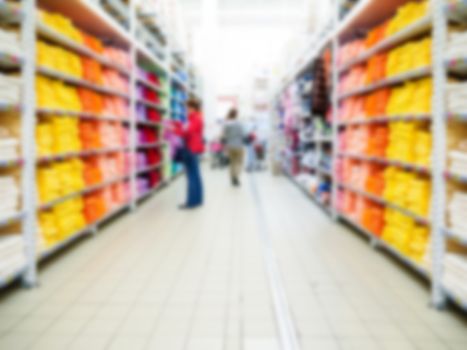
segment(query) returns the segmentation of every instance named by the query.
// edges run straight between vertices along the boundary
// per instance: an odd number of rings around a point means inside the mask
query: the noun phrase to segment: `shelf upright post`
[[[431,0],[431,6],[433,13],[433,44],[432,48],[433,60],[433,121],[432,132],[434,136],[433,148],[432,201],[431,209],[432,217],[432,268],[433,272],[432,279],[432,290],[431,301],[433,306],[437,308],[442,308],[445,304],[447,299],[442,284],[444,254],[446,247],[443,228],[445,227],[446,189],[443,171],[444,172],[446,164],[446,125],[444,97],[447,75],[444,56],[447,36],[447,18],[444,9],[444,0]]]
[[[332,42],[332,122],[332,144],[331,177],[332,182],[331,205],[331,215],[334,220],[338,220],[338,209],[337,211],[338,193],[339,189],[337,184],[336,167],[338,162],[339,140],[339,128],[338,124],[339,104],[338,90],[339,82],[338,60],[337,60],[339,49],[339,33],[337,33],[331,38]],[[331,31],[334,32],[338,26],[339,16],[339,2],[335,0],[333,2],[333,22]]]
[[[22,7],[21,30],[21,37],[23,49],[22,74],[23,94],[22,96],[21,137],[23,165],[22,171],[21,182],[23,197],[23,208],[25,215],[22,226],[27,264],[27,268],[22,278],[23,284],[27,287],[34,287],[37,283],[37,274],[36,243],[37,235],[36,212],[36,156],[35,141],[36,113],[35,78],[36,52],[36,0],[22,0]]]
[[[137,112],[137,67],[138,63],[137,54],[137,47],[136,43],[137,39],[136,31],[137,27],[136,6],[136,0],[130,0],[129,6],[130,12],[129,20],[130,34],[130,53],[131,61],[130,84],[131,89],[130,96],[130,144],[131,174],[130,178],[131,196],[131,210],[133,211],[136,209],[138,197],[137,184]]]

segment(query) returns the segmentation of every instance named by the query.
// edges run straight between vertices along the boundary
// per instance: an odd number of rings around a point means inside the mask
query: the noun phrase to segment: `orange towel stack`
[[[97,191],[90,194],[85,195],[84,200],[84,213],[87,223],[90,224],[100,219],[107,213],[107,209],[105,201],[103,195],[102,191]]]
[[[387,88],[388,89],[380,89],[366,96],[364,105],[365,113],[368,117],[377,117],[386,115],[386,108],[389,102],[391,95],[391,89]]]
[[[88,58],[84,56],[81,57],[81,62],[83,74],[83,78],[88,81],[89,81],[98,85],[103,85],[102,69],[101,65],[96,61],[90,58]]]
[[[386,154],[386,150],[389,143],[389,128],[385,125],[372,125],[368,127],[370,134],[367,144],[366,155],[374,157],[379,157],[384,158]]]
[[[84,150],[94,150],[101,149],[102,145],[100,136],[99,131],[97,126],[99,122],[91,121],[80,121],[80,136],[82,144]]]
[[[388,58],[388,54],[381,54],[373,56],[369,61],[366,72],[366,84],[370,84],[382,80],[386,77],[386,66]]]
[[[94,92],[94,91],[83,88],[79,88],[78,91],[83,111],[86,112],[101,115],[104,109],[104,104],[102,96],[98,93]]]

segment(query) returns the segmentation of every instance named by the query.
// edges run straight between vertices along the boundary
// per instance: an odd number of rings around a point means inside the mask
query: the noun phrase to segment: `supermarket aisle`
[[[93,238],[87,240],[44,268],[41,273],[42,287],[35,291],[13,290],[0,298],[0,349],[105,349],[272,350],[279,349],[279,335],[263,255],[261,232],[270,234],[285,288],[291,316],[303,349],[463,349],[467,340],[466,323],[452,312],[440,313],[427,309],[427,292],[413,276],[381,254],[370,249],[365,241],[330,221],[284,178],[273,178],[265,174],[257,175],[250,184],[245,177],[243,189],[230,189],[225,173],[210,171],[207,175],[208,189],[208,203],[204,209],[191,212],[178,212],[176,205],[184,187],[183,181],[157,195],[131,216],[125,217]]]

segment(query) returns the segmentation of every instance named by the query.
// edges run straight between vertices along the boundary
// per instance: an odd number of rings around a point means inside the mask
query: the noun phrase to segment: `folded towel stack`
[[[0,52],[18,57],[19,56],[21,55],[21,44],[18,33],[15,31],[8,31],[0,28]]]
[[[67,85],[60,81],[39,76],[36,76],[36,87],[37,103],[39,108],[63,109],[63,110],[80,112],[82,108],[81,102],[76,88]]]
[[[20,78],[13,76],[2,74],[0,74],[0,103],[6,103],[14,105],[20,104],[21,98],[21,91],[22,83]]]
[[[73,24],[70,19],[63,16],[57,13],[52,13],[45,11],[39,11],[38,16],[38,21],[45,24],[50,27],[74,41],[79,43],[83,43],[84,41],[83,37],[81,33]]]
[[[72,76],[78,78],[83,78],[83,68],[80,60],[80,56],[74,53],[59,46],[50,45],[44,42],[40,41],[37,44],[37,61],[38,65],[52,69]]]
[[[463,30],[451,30],[448,35],[448,40],[446,50],[446,57],[449,59],[454,59],[462,57],[466,57],[467,53],[467,32]]]
[[[20,193],[17,181],[15,177],[11,176],[4,175],[0,177],[0,199],[1,197],[0,206],[0,221],[5,218],[10,217],[18,212],[19,208],[19,201]]]
[[[449,168],[451,173],[462,176],[467,176],[467,152],[463,151],[455,150],[451,151],[449,151],[448,155],[450,162],[450,166]]]
[[[467,193],[460,191],[456,191],[452,196],[448,208],[448,224],[451,229],[459,235],[467,239],[467,219],[465,214],[467,211]]]
[[[19,234],[10,234],[8,235],[0,236],[0,280],[3,280],[11,276],[12,274],[17,272],[26,265],[26,258],[23,237]]]
[[[17,138],[13,136],[13,135],[8,129],[0,127],[0,161],[6,161],[11,160],[18,159],[19,156],[18,151],[19,142]]]
[[[127,51],[112,47],[105,47],[103,53],[104,57],[105,57],[110,61],[124,68],[129,69],[131,68],[131,58],[128,52]]]
[[[462,82],[456,83],[451,82],[446,85],[446,96],[447,110],[451,113],[458,113],[463,114],[467,109],[467,83]]]
[[[399,212],[399,211],[387,208],[385,214],[385,219],[386,225],[383,231],[382,238],[391,245],[416,262],[421,263],[425,261],[425,257],[430,240],[429,228],[425,226],[421,226],[416,223],[415,220]]]
[[[453,253],[447,253],[444,259],[444,268],[443,283],[444,287],[463,300],[467,300],[467,286],[465,282],[467,279],[467,256]]]

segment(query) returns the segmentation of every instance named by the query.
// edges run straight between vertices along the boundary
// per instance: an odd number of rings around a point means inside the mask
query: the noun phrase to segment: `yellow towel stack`
[[[399,8],[395,16],[392,18],[386,31],[388,36],[396,33],[418,20],[425,16],[429,13],[429,1],[424,1],[422,2],[410,2]]]
[[[36,85],[37,103],[39,108],[59,109],[77,112],[81,111],[81,101],[75,88],[66,85],[59,81],[39,76],[36,79]]]
[[[81,190],[85,188],[85,183],[83,177],[83,170],[84,166],[81,160],[77,159],[67,161],[57,162],[50,165],[40,166],[38,170],[37,185],[40,203],[46,203],[58,198]]]
[[[39,157],[50,156],[54,154],[54,140],[52,124],[49,119],[44,119],[39,122],[36,127],[36,141],[37,153]]]
[[[70,152],[77,152],[81,150],[82,146],[80,138],[79,123],[78,119],[74,118],[61,117],[57,116],[52,118],[52,125],[54,141],[54,145],[53,148],[54,154],[58,154]]]
[[[409,258],[419,263],[422,263],[426,254],[429,242],[429,229],[425,227],[416,224],[414,220],[393,209],[386,209],[385,216],[386,225],[383,231],[382,239],[387,242]]]
[[[59,241],[60,237],[56,221],[55,220],[55,215],[51,212],[40,212],[39,215],[38,221],[39,233],[46,247],[51,246]]]
[[[412,163],[414,159],[414,152],[415,132],[417,129],[417,124],[414,122],[395,122],[390,124],[389,129],[390,133],[389,138],[389,144],[386,150],[386,157],[391,160],[396,160],[405,162]]]
[[[80,57],[73,53],[60,47],[47,44],[43,42],[38,42],[37,47],[37,63],[42,66],[59,71],[78,78],[82,78],[83,72]]]
[[[51,13],[43,10],[39,12],[38,21],[52,28],[76,42],[82,43],[83,39],[81,33],[73,24],[70,19],[61,15],[57,13]]]
[[[430,66],[432,61],[431,49],[432,47],[432,38],[424,38],[426,39],[407,43],[390,51],[388,61],[386,67],[386,76],[389,77],[400,74],[420,68]]]
[[[393,89],[387,106],[386,107],[386,114],[390,116],[416,114],[414,115],[423,114],[427,114],[431,113],[432,93],[432,86],[433,88],[432,80],[429,78],[412,82],[408,82],[402,86]]]
[[[77,197],[59,204],[53,208],[53,212],[55,217],[59,239],[62,240],[67,238],[71,235],[81,230],[86,226],[86,222],[84,217],[83,212],[84,205],[82,197]]]

